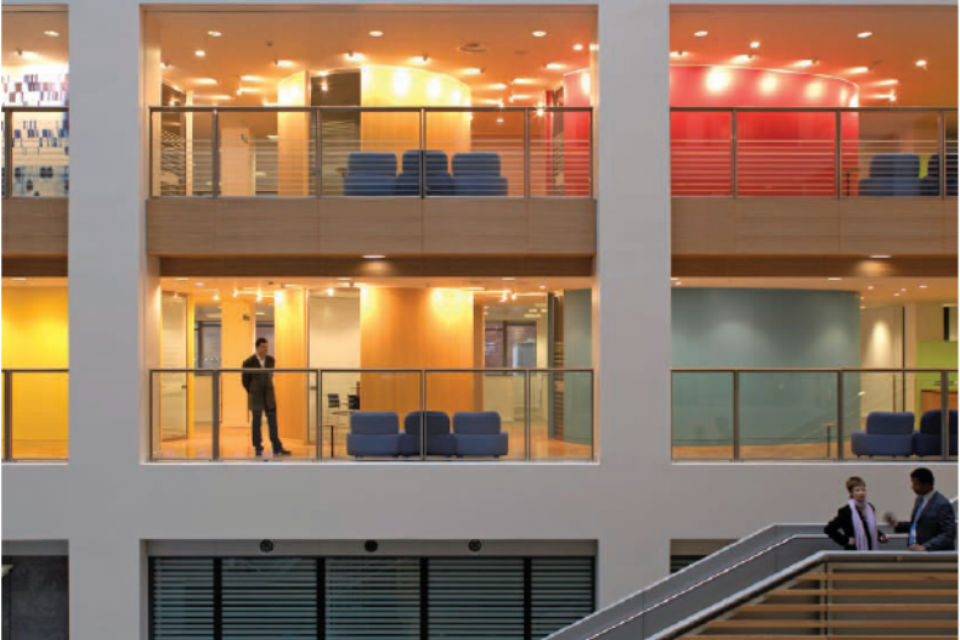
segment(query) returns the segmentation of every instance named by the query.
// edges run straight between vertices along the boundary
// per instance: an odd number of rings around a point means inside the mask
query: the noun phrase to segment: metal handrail
[[[671,369],[671,398],[673,398],[673,386],[674,374],[693,373],[704,373],[727,374],[731,375],[731,461],[742,461],[740,383],[742,374],[765,374],[816,373],[831,374],[835,375],[836,403],[836,423],[831,423],[831,427],[836,427],[837,455],[836,460],[843,460],[845,456],[843,447],[845,430],[845,406],[844,379],[845,374],[867,374],[886,373],[900,375],[903,388],[901,397],[906,398],[906,375],[927,373],[939,375],[938,385],[940,389],[941,399],[939,410],[941,414],[941,459],[950,460],[949,403],[950,375],[958,373],[954,369],[932,368],[870,368],[848,367],[808,367],[804,368],[782,367],[676,367]],[[832,459],[830,453],[830,432],[827,430],[827,459]],[[674,421],[671,417],[671,434],[674,428]]]
[[[739,179],[739,148],[742,140],[738,133],[738,114],[770,113],[795,114],[809,113],[835,114],[833,136],[814,141],[833,144],[834,177],[831,195],[824,194],[820,196],[840,199],[851,196],[849,189],[845,197],[843,191],[843,149],[845,144],[862,142],[858,140],[844,141],[841,114],[900,113],[927,113],[937,115],[937,155],[939,159],[939,175],[938,194],[921,194],[925,197],[937,195],[942,199],[947,197],[947,178],[948,168],[946,162],[947,147],[946,128],[947,114],[957,115],[957,107],[881,107],[670,107],[670,113],[725,113],[730,115],[730,137],[710,139],[709,142],[722,143],[729,152],[729,197],[736,198],[741,197]],[[690,139],[671,137],[671,146],[675,142],[694,141]],[[697,194],[681,194],[673,197],[697,197]],[[784,142],[801,142],[798,140],[776,140]]]
[[[493,368],[285,368],[150,368],[148,373],[151,383],[151,392],[149,398],[150,432],[150,445],[151,459],[156,460],[154,436],[154,404],[153,381],[156,376],[165,374],[196,375],[212,375],[211,430],[211,461],[220,460],[220,385],[222,374],[272,375],[278,373],[305,374],[316,380],[315,386],[309,386],[306,393],[314,392],[316,405],[315,424],[311,427],[315,435],[315,460],[322,461],[322,417],[323,379],[325,374],[415,374],[419,379],[420,439],[420,459],[425,460],[427,456],[425,418],[424,413],[427,409],[427,381],[430,374],[510,374],[524,377],[524,409],[523,422],[524,460],[532,460],[532,417],[530,391],[531,376],[542,374],[587,374],[592,395],[594,387],[594,370],[590,368],[518,368],[499,367]],[[591,435],[590,444],[590,460],[595,458],[595,436]]]
[[[321,125],[324,113],[404,113],[419,114],[417,151],[427,151],[426,116],[432,113],[517,113],[523,117],[522,158],[523,198],[550,197],[554,194],[534,195],[530,193],[531,176],[533,163],[531,149],[533,145],[529,133],[532,114],[550,114],[583,113],[589,115],[588,138],[575,141],[586,144],[586,157],[582,160],[590,165],[584,172],[586,176],[586,194],[560,195],[565,198],[593,198],[595,193],[593,143],[594,111],[592,107],[567,107],[551,106],[535,107],[513,106],[471,106],[467,107],[449,106],[287,106],[275,105],[254,107],[236,106],[149,106],[149,137],[150,141],[148,191],[150,198],[177,197],[154,194],[154,114],[175,113],[206,113],[211,115],[210,159],[211,185],[209,195],[188,195],[188,197],[221,197],[221,153],[219,139],[219,119],[221,115],[233,113],[307,113],[316,127],[315,136],[303,139],[317,154],[314,179],[316,180],[315,195],[305,193],[294,197],[336,198],[343,196],[323,194],[323,158],[324,144]],[[418,197],[427,197],[425,162],[422,152],[420,157]]]

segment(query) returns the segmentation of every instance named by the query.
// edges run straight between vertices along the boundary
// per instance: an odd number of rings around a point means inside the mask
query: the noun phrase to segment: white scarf
[[[871,546],[868,544],[867,533],[864,529],[863,521],[858,514],[858,509],[857,502],[852,498],[848,500],[848,504],[851,510],[851,517],[854,530],[855,546],[858,551],[874,550],[878,550],[878,535],[874,511],[872,507],[869,503],[864,503],[862,512],[867,524],[869,531]]]

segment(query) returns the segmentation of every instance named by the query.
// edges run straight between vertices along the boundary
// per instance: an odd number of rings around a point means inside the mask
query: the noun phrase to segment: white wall
[[[308,316],[309,368],[327,368],[356,369],[361,366],[360,296],[338,297],[319,297],[312,295],[308,298]],[[359,376],[355,374],[331,374],[324,377],[322,402],[326,403],[326,393],[338,393],[341,397],[341,403],[345,405],[347,401],[346,395],[355,393]]]
[[[597,330],[599,463],[523,465],[485,463],[280,465],[276,464],[146,464],[147,368],[156,364],[158,313],[155,263],[150,271],[144,256],[145,151],[146,105],[157,100],[140,92],[140,8],[135,0],[71,0],[69,5],[71,70],[70,315],[70,407],[71,459],[69,465],[3,465],[4,539],[58,539],[70,542],[71,639],[146,638],[144,540],[222,539],[568,539],[597,541],[599,604],[609,603],[667,573],[670,538],[737,537],[773,521],[819,521],[829,517],[843,496],[842,480],[855,472],[869,481],[873,503],[903,513],[910,505],[907,483],[908,464],[672,464],[669,457],[670,265],[668,70],[668,4],[663,0],[604,0],[599,6],[599,44]],[[933,464],[945,494],[957,493],[954,466]]]

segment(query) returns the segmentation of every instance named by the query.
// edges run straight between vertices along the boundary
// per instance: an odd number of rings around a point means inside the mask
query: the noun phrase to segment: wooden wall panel
[[[68,200],[64,198],[11,198],[3,200],[2,211],[2,251],[4,256],[28,256],[33,255],[66,256],[68,245]]]
[[[545,254],[596,255],[596,225],[595,204],[593,200],[558,198],[536,198],[527,200],[529,249],[530,253]]]
[[[476,198],[443,198],[435,200],[424,200],[424,227],[423,242],[424,254],[476,254],[493,253],[522,254],[527,252],[529,243],[527,207],[525,201],[518,199],[506,199],[498,201],[494,207],[488,199]]]

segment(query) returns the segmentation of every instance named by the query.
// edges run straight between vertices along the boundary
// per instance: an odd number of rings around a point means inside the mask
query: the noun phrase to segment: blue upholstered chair
[[[865,431],[857,431],[852,434],[851,443],[853,453],[859,456],[865,455],[870,456],[878,455],[887,456],[911,456],[913,449],[914,413],[910,412],[870,412],[866,420]]]
[[[501,421],[499,413],[492,411],[484,412],[456,412],[453,417],[453,426],[454,436],[456,440],[457,454],[461,456],[469,455],[474,456],[493,456],[497,457],[508,454],[508,434],[501,432]]]
[[[391,153],[353,152],[348,156],[348,172],[344,179],[344,196],[393,196],[395,190],[397,165],[395,155]]]
[[[425,422],[427,439],[426,448],[427,455],[435,455],[452,456],[457,454],[456,440],[450,430],[450,418],[445,412],[437,411],[415,411],[407,414],[404,420],[404,433],[400,434],[399,447],[400,456],[420,455],[420,439],[421,419]]]
[[[919,176],[920,166],[919,155],[907,153],[889,153],[887,154],[875,154],[872,158],[870,164],[870,177],[861,179],[859,191],[860,196],[914,196],[921,195],[921,182]]]
[[[920,191],[923,196],[940,196],[940,182],[941,178],[939,154],[933,154],[928,158],[927,175],[921,179]],[[946,184],[946,194],[949,196],[957,196],[957,154],[953,153],[946,156],[947,169]]]
[[[354,412],[350,418],[350,432],[347,436],[347,454],[355,456],[397,456],[399,452],[399,420],[397,414],[393,412]]]
[[[924,412],[921,417],[919,430],[912,435],[913,441],[913,453],[918,456],[941,455],[942,447],[941,433],[942,435],[941,411],[937,409]],[[958,410],[948,410],[949,449],[950,455],[956,456],[958,451],[957,442],[958,420]]]
[[[452,160],[453,178],[456,195],[461,196],[507,196],[507,178],[500,176],[500,157],[498,153],[484,152],[475,153],[459,153],[454,155]]]
[[[424,152],[425,180],[426,195],[454,195],[454,185],[453,178],[449,175],[447,156],[443,151],[433,150],[428,150]],[[395,194],[401,196],[420,196],[420,151],[410,150],[404,153],[401,161],[402,171],[396,181]]]

